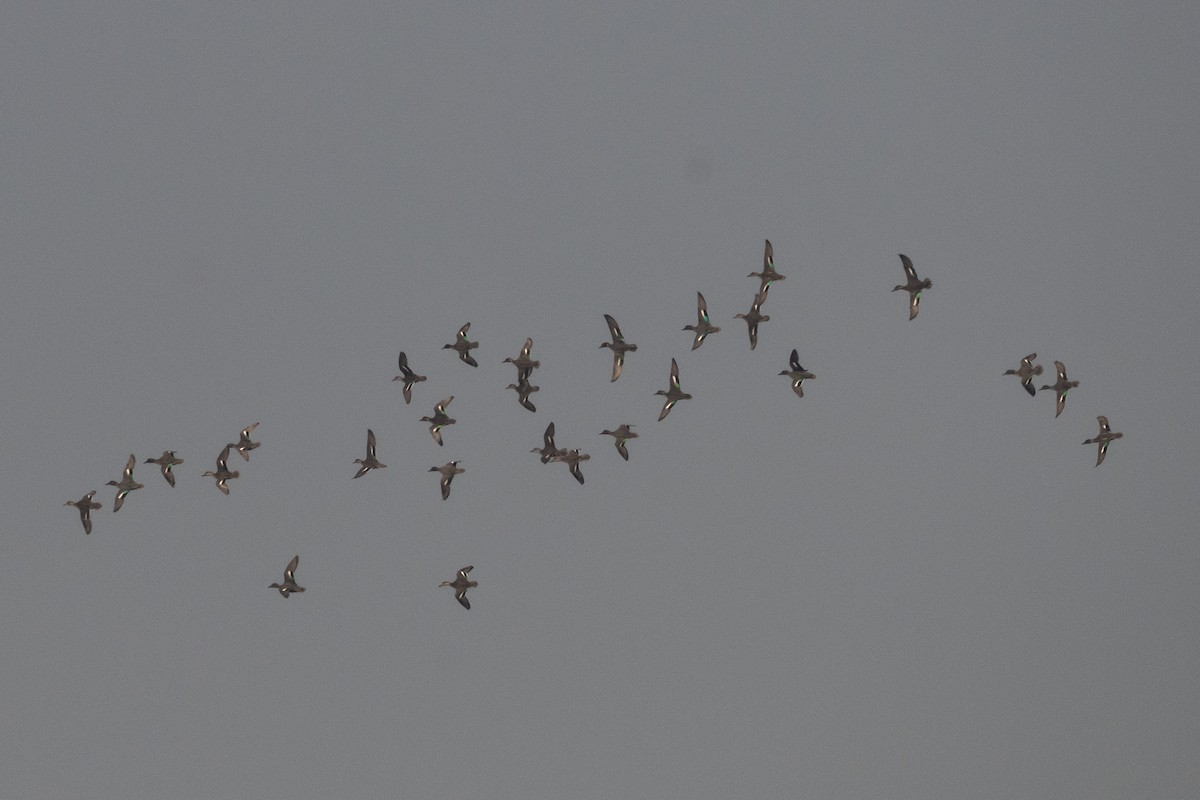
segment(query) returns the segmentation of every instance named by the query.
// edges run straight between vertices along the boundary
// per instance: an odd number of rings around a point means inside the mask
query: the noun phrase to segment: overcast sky
[[[1200,784],[1196,656],[1200,627],[1195,398],[1199,389],[1200,6],[1157,2],[861,3],[8,3],[0,13],[0,382],[6,434],[0,452],[0,794],[16,798],[619,798],[1185,798]],[[1079,383],[1056,420],[1052,391],[1029,398],[1005,371],[1036,350],[1050,384],[1056,358]],[[202,474],[250,422],[261,444],[223,497]],[[771,288],[755,351],[736,313],[749,311],[766,237],[785,280]],[[560,446],[588,451],[584,486],[530,452],[551,420]],[[508,363],[532,336],[536,414],[517,405]],[[639,346],[613,384],[604,312]],[[934,283],[910,323],[898,252]],[[112,486],[132,452],[144,486],[114,515]],[[690,399],[656,422],[673,356]],[[454,419],[439,448],[420,419],[450,394]],[[690,351],[697,290],[722,331]],[[409,407],[393,378],[400,349],[423,375]],[[268,587],[297,553],[303,594],[284,600]],[[440,348],[469,320],[478,370]],[[184,458],[174,490],[144,461],[167,448]],[[474,564],[470,612],[437,583]],[[814,377],[797,399],[782,371],[793,347]],[[86,537],[70,501],[95,488],[102,504]],[[370,427],[386,468],[352,480]],[[1125,435],[1094,468],[1098,414]],[[600,430],[635,424],[627,463]],[[446,502],[430,466],[463,462]]]

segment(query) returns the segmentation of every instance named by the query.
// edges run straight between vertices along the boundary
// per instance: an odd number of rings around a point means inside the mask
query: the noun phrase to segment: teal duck
[[[801,366],[799,362],[797,349],[792,349],[790,357],[790,362],[791,370],[785,370],[778,373],[781,375],[786,375],[790,377],[792,381],[792,387],[797,396],[802,398],[804,396],[802,386],[802,382],[807,379],[812,379],[815,377],[812,373],[807,371]]]
[[[745,320],[748,326],[749,337],[752,351],[756,347],[758,336],[758,326],[760,322],[770,321],[769,315],[764,315],[760,313],[760,308],[762,303],[765,299],[765,293],[755,296],[750,312],[745,314],[740,313],[736,314],[734,318],[741,318]]]
[[[301,593],[305,591],[305,587],[298,585],[295,579],[294,573],[298,566],[300,556],[296,555],[289,563],[285,571],[283,583],[272,583],[269,588],[277,589],[282,596],[287,599],[291,593]]]
[[[604,314],[613,342],[602,342],[599,348],[611,348],[613,355],[613,367],[610,382],[614,382],[620,377],[623,367],[624,356],[626,352],[633,352],[637,351],[637,345],[625,342],[620,328],[616,320],[610,314]]]
[[[542,448],[533,448],[530,452],[537,453],[541,456],[541,463],[546,464],[562,452],[556,446],[554,441],[555,431],[555,426],[554,422],[550,422],[545,430],[543,438],[544,444]]]
[[[454,343],[444,345],[442,349],[452,349],[458,352],[460,359],[465,363],[473,367],[478,367],[476,360],[471,356],[469,351],[480,346],[478,341],[472,342],[468,340],[467,334],[472,324],[468,322],[461,327],[458,332]]]
[[[453,400],[455,396],[450,396],[435,405],[435,411],[433,417],[422,417],[420,420],[431,423],[429,429],[432,437],[437,442],[439,446],[443,445],[441,433],[441,429],[447,425],[455,424],[456,420],[450,417],[445,413],[445,409]]]
[[[114,481],[110,481],[105,484],[117,487],[117,491],[113,508],[114,513],[120,510],[126,497],[130,492],[144,487],[144,485],[135,481],[133,477],[134,470],[136,463],[135,455],[131,454],[123,471],[123,477],[120,482]]]
[[[1016,375],[1020,378],[1021,384],[1031,397],[1036,395],[1036,390],[1032,384],[1033,376],[1042,374],[1044,368],[1040,365],[1035,365],[1031,362],[1037,357],[1037,353],[1031,353],[1023,358],[1018,369],[1010,369],[1005,371],[1003,375]]]
[[[173,487],[176,485],[176,479],[172,467],[184,463],[184,460],[175,457],[175,451],[163,451],[162,455],[157,459],[148,459],[143,463],[154,463],[160,466],[161,473],[166,481]]]
[[[910,294],[910,313],[909,320],[913,319],[918,315],[920,299],[922,291],[931,288],[932,284],[930,278],[919,279],[910,259],[903,254],[899,254],[907,279],[906,284],[898,285],[891,291],[897,291],[904,290]]]
[[[532,338],[527,338],[519,356],[516,358],[505,358],[502,363],[511,363],[518,369],[518,382],[528,382],[533,369],[540,367],[540,361],[530,359],[530,352],[533,342]]]
[[[510,384],[505,388],[517,391],[518,401],[521,406],[532,412],[536,412],[536,406],[529,399],[529,395],[540,390],[539,386],[530,384],[527,377],[522,377],[517,384]]]
[[[613,436],[615,440],[615,447],[623,459],[627,461],[630,459],[626,445],[626,441],[633,438],[638,438],[638,434],[630,429],[634,426],[627,424],[623,424],[615,430],[603,430],[600,435],[606,435]]]
[[[227,466],[227,461],[230,450],[234,445],[230,444],[225,446],[217,458],[217,467],[216,471],[207,471],[203,473],[203,477],[214,477],[216,488],[227,496],[231,493],[226,481],[238,478],[241,472],[237,471],[230,471]]]
[[[700,346],[708,335],[720,332],[720,328],[711,324],[707,305],[702,293],[697,292],[697,324],[684,326],[683,330],[695,332],[693,344],[691,349],[695,350]]]
[[[752,272],[746,277],[756,277],[760,278],[761,282],[760,288],[757,294],[765,300],[770,286],[775,282],[786,279],[786,276],[780,274],[775,270],[773,258],[773,248],[770,240],[765,240],[762,272]]]
[[[399,355],[399,367],[401,374],[391,379],[394,381],[403,381],[403,395],[407,404],[411,404],[412,390],[413,385],[417,382],[422,382],[426,380],[426,376],[417,374],[409,367],[405,352],[401,351]]]
[[[661,421],[667,416],[677,401],[684,399],[691,399],[691,395],[682,391],[680,387],[679,374],[677,363],[673,357],[672,361],[670,375],[670,386],[669,390],[659,390],[654,393],[657,395],[661,395],[666,398],[658,420]]]
[[[354,478],[358,478],[364,475],[373,469],[377,469],[386,468],[387,465],[378,461],[376,457],[376,438],[372,430],[368,428],[368,433],[366,455],[366,459],[355,459],[354,463],[361,465]]]
[[[585,461],[590,459],[590,455],[586,453],[581,453],[579,449],[561,450],[550,459],[568,464],[571,475],[582,485],[584,484],[584,477],[579,466],[581,461]]]
[[[451,483],[455,475],[464,473],[466,469],[458,467],[459,461],[452,461],[440,467],[432,467],[428,470],[434,472],[438,472],[442,475],[440,483],[442,499],[445,500],[449,498]]]
[[[261,442],[255,442],[251,440],[251,433],[260,423],[256,422],[243,429],[240,433],[239,441],[236,443],[232,443],[228,446],[235,448],[245,461],[249,462],[249,451],[256,449],[261,446]]]
[[[1051,389],[1055,391],[1057,399],[1056,404],[1056,418],[1061,414],[1065,406],[1065,402],[1069,389],[1079,386],[1079,381],[1068,381],[1064,364],[1060,361],[1055,361],[1057,376],[1057,380],[1055,384],[1042,386],[1040,389],[1045,390]]]
[[[438,588],[450,586],[455,590],[455,599],[468,610],[472,607],[466,595],[468,589],[478,586],[477,581],[469,580],[468,575],[473,569],[473,566],[467,566],[459,570],[459,571],[454,581],[443,581]]]
[[[1101,415],[1097,417],[1100,429],[1099,434],[1094,438],[1088,439],[1083,442],[1084,445],[1093,444],[1098,444],[1098,453],[1095,466],[1099,466],[1104,461],[1109,443],[1112,441],[1123,437],[1123,433],[1119,432],[1112,432],[1110,428],[1109,422],[1106,416]]]
[[[76,507],[80,515],[81,521],[86,534],[90,534],[92,530],[92,522],[90,516],[90,511],[94,509],[98,509],[102,508],[102,504],[92,500],[97,492],[94,490],[86,494],[79,501],[67,501],[64,505]]]

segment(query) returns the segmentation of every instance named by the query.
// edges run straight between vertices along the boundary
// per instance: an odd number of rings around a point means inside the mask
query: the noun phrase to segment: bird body
[[[157,459],[146,459],[145,463],[154,463],[160,465],[161,473],[166,481],[173,487],[176,485],[176,479],[172,470],[173,466],[184,463],[183,459],[175,458],[175,451],[163,451],[162,455]]]
[[[305,591],[305,587],[297,585],[294,574],[299,562],[299,556],[295,555],[285,570],[283,584],[277,583],[270,584],[269,588],[277,589],[282,596],[287,599],[291,593],[301,593]]]
[[[459,461],[452,461],[440,467],[431,467],[428,471],[435,472],[440,472],[442,476],[440,484],[442,499],[445,500],[449,498],[451,483],[455,475],[464,473],[466,469],[458,467]]]
[[[740,318],[744,319],[748,326],[749,337],[752,351],[756,347],[758,336],[758,327],[760,322],[770,321],[769,315],[764,315],[760,313],[760,308],[762,303],[765,299],[765,294],[759,294],[754,298],[750,312],[745,314],[740,313],[736,314],[734,318]]]
[[[221,493],[229,496],[230,490],[226,481],[238,478],[241,472],[237,471],[230,471],[227,466],[227,461],[229,454],[230,448],[236,446],[231,444],[225,446],[217,458],[217,469],[214,471],[207,471],[202,474],[206,477],[214,477],[216,486]]]
[[[1051,389],[1055,391],[1056,395],[1056,418],[1061,414],[1065,406],[1065,402],[1069,389],[1077,387],[1080,381],[1068,381],[1065,366],[1062,361],[1055,361],[1057,380],[1054,384],[1040,387],[1041,391]]]
[[[467,590],[478,586],[478,583],[469,579],[468,574],[473,570],[473,566],[468,566],[460,569],[454,581],[443,581],[439,586],[439,588],[448,586],[453,588],[455,592],[455,599],[465,608],[470,610],[471,606],[466,594]]]
[[[406,404],[411,404],[412,388],[416,382],[422,382],[426,380],[426,376],[417,374],[409,367],[405,352],[401,351],[399,355],[398,363],[401,374],[394,377],[392,381],[403,381],[403,394]]]
[[[911,261],[905,254],[899,254],[907,278],[906,283],[894,287],[893,292],[903,290],[908,292],[910,299],[909,303],[910,313],[909,320],[915,319],[919,312],[919,305],[922,291],[931,288],[932,284],[930,278],[919,279]]]
[[[68,501],[63,504],[76,507],[80,515],[82,525],[85,531],[85,535],[90,534],[92,530],[92,523],[89,511],[102,508],[102,504],[93,500],[97,490],[93,490],[85,494],[79,501]]]
[[[1106,416],[1101,415],[1097,417],[1100,429],[1099,434],[1094,438],[1088,439],[1083,442],[1084,445],[1093,444],[1098,444],[1098,452],[1095,466],[1099,466],[1104,461],[1109,443],[1114,440],[1124,437],[1122,432],[1112,432]]]
[[[240,433],[239,441],[236,443],[231,443],[229,447],[235,448],[245,461],[249,462],[249,452],[261,446],[261,442],[255,442],[251,440],[251,433],[260,423],[256,422],[243,429]]]
[[[663,396],[666,398],[658,420],[661,421],[667,416],[678,400],[691,399],[691,395],[682,391],[680,386],[678,365],[674,357],[672,361],[670,375],[670,385],[669,390],[659,390],[654,394]]]
[[[720,331],[720,328],[711,324],[708,308],[703,293],[697,292],[697,324],[684,326],[683,331],[693,331],[695,335],[691,349],[695,350],[702,344],[707,336]]]
[[[614,382],[620,377],[623,367],[624,356],[626,352],[633,352],[637,350],[637,345],[625,342],[620,328],[615,318],[608,314],[604,314],[613,342],[604,342],[600,344],[600,348],[608,348],[612,350],[613,356],[613,367],[610,382]]]
[[[130,492],[144,487],[144,485],[135,481],[133,477],[134,469],[136,465],[136,460],[135,455],[131,454],[123,471],[123,477],[120,482],[114,481],[109,481],[105,484],[117,487],[117,491],[113,508],[114,513],[120,510],[126,497]]]
[[[627,424],[623,424],[615,430],[603,430],[600,435],[606,435],[613,436],[615,440],[614,444],[617,450],[624,460],[629,461],[629,456],[626,445],[626,441],[633,438],[638,438],[638,434],[630,429],[634,426]]]
[[[773,283],[786,279],[786,276],[780,274],[775,270],[773,258],[773,248],[770,240],[765,240],[762,272],[752,272],[746,277],[760,277],[760,288],[757,294],[765,301],[768,290]]]
[[[797,396],[802,398],[804,396],[802,385],[803,381],[807,379],[812,379],[815,377],[812,373],[807,371],[800,365],[798,355],[798,349],[792,349],[790,357],[790,363],[791,369],[782,371],[778,374],[789,376],[792,381],[792,387]]]
[[[1004,375],[1016,375],[1020,378],[1021,384],[1030,396],[1036,396],[1036,390],[1032,384],[1033,376],[1042,374],[1044,368],[1040,365],[1035,365],[1031,362],[1037,357],[1037,353],[1032,353],[1022,358],[1020,366],[1016,369],[1005,370]]]
[[[470,350],[479,347],[479,341],[472,342],[468,340],[467,334],[472,324],[468,322],[461,327],[458,332],[454,343],[444,345],[442,349],[452,349],[456,351],[463,362],[473,367],[478,367],[478,363],[470,354]]]
[[[422,417],[421,421],[430,423],[429,429],[432,436],[439,446],[443,445],[441,434],[441,429],[448,425],[457,423],[455,419],[451,418],[446,414],[445,409],[453,400],[455,396],[450,396],[435,405],[434,415],[431,417]]]
[[[366,459],[355,459],[354,463],[361,465],[359,469],[353,478],[358,478],[364,475],[373,469],[379,469],[386,468],[387,464],[380,463],[376,457],[376,437],[372,430],[368,428],[368,433],[366,455]]]

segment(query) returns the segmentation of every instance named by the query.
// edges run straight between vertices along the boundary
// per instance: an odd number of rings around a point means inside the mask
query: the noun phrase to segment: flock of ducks
[[[787,278],[775,269],[773,248],[769,239],[765,242],[762,271],[747,275],[760,281],[749,312],[734,315],[746,322],[751,350],[757,347],[759,325],[771,319],[760,311],[772,285]],[[204,472],[203,477],[212,477],[218,490],[227,496],[231,492],[227,482],[239,477],[239,471],[228,469],[227,461],[232,449],[248,462],[250,452],[262,445],[251,438],[257,422],[242,428],[238,441],[226,444],[217,458],[216,469]],[[555,442],[555,425],[551,421],[543,433],[543,445],[530,451],[539,454],[542,463],[562,462],[580,485],[585,484],[580,464],[591,456],[577,448],[558,448]],[[517,369],[517,382],[506,387],[516,392],[519,405],[534,413],[537,409],[528,397],[541,389],[531,383],[532,372],[542,365],[531,357],[533,338],[527,338],[517,358],[504,358]],[[611,339],[599,345],[612,351],[611,383],[620,379],[627,353],[637,352],[637,345],[627,342],[614,316],[604,314]],[[909,321],[918,317],[922,292],[933,287],[930,278],[920,279],[909,257],[899,254],[907,282],[893,288],[909,294]],[[657,420],[663,421],[679,401],[693,397],[681,388],[678,362],[672,357],[668,388],[654,393],[665,398]],[[704,295],[697,291],[697,323],[682,328],[694,334],[691,350],[697,350],[710,335],[722,330],[712,324]],[[456,422],[445,411],[454,399],[453,394],[435,404],[433,415],[420,418],[429,424],[430,435],[439,446],[444,446],[442,430]],[[134,480],[135,455],[130,455],[120,480],[106,483],[117,488],[112,511],[119,511],[130,493],[145,487]],[[1004,375],[1016,375],[1029,396],[1036,396],[1033,380],[1044,368],[1034,363],[1037,353],[1029,353],[1016,369],[1005,370]],[[1062,414],[1069,389],[1079,386],[1079,381],[1068,380],[1064,363],[1055,360],[1057,382],[1039,388],[1056,392],[1056,418]],[[399,352],[399,373],[392,380],[403,382],[404,403],[411,405],[413,386],[428,379],[410,368],[406,352]],[[453,587],[456,599],[466,610],[472,607],[465,593],[479,584],[468,577],[474,566],[460,568],[454,580],[441,582],[440,587]],[[463,364],[479,367],[471,353],[480,343],[468,340],[469,321],[458,330],[455,341],[442,347],[456,351]],[[778,373],[791,379],[793,392],[803,398],[803,382],[816,377],[800,364],[798,349],[791,350],[789,368]],[[359,467],[353,479],[388,466],[377,459],[375,433],[368,428],[365,458],[353,460]],[[1098,445],[1096,467],[1104,461],[1109,444],[1124,434],[1112,431],[1106,416],[1098,416],[1100,434],[1082,443]],[[64,503],[77,509],[86,535],[92,533],[91,511],[102,508],[94,489],[78,500]],[[297,554],[287,565],[282,583],[269,584],[285,598],[306,591],[294,578],[300,561]],[[622,424],[614,430],[603,430],[600,435],[611,436],[621,459],[630,460],[627,442],[638,437],[631,424]],[[158,465],[162,476],[172,488],[177,484],[174,468],[185,461],[168,449],[157,458],[144,461]],[[448,500],[454,476],[465,473],[458,460],[428,469],[439,474],[442,500]]]

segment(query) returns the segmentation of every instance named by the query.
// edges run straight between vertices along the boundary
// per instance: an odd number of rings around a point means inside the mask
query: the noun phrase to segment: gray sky
[[[5,512],[0,539],[0,768],[6,796],[36,798],[432,797],[543,798],[1186,798],[1200,785],[1195,419],[1200,329],[1200,128],[1195,107],[1200,11],[1193,2],[1136,3],[445,3],[7,4],[0,13],[0,371],[6,434],[0,462]],[[1082,382],[1057,420],[1049,391],[1030,400],[1004,372],[1031,350]],[[258,420],[261,446],[225,498],[201,474],[242,426]],[[766,237],[787,280],[771,289],[755,352],[734,313],[748,311]],[[105,482],[166,448],[186,459],[173,490],[147,464],[119,516]],[[561,445],[590,451],[585,487],[528,452],[552,419]],[[503,390],[524,337],[534,337],[536,415]],[[917,320],[908,322],[898,252],[934,281]],[[640,346],[611,384],[605,312]],[[476,371],[439,348],[468,320],[480,345]],[[672,356],[693,398],[656,423]],[[419,418],[452,393],[454,425],[437,448]],[[689,352],[697,289],[724,330]],[[427,379],[406,407],[393,377],[399,349]],[[793,346],[815,377],[799,400],[779,375]],[[306,594],[285,601],[267,588],[295,553]],[[88,538],[66,501],[94,488],[104,505]],[[475,564],[471,612],[436,584]],[[351,481],[371,426],[387,469]],[[1094,469],[1097,413],[1126,435]],[[444,503],[430,468],[455,458],[467,468]],[[599,431],[625,422],[638,426],[626,464]]]

